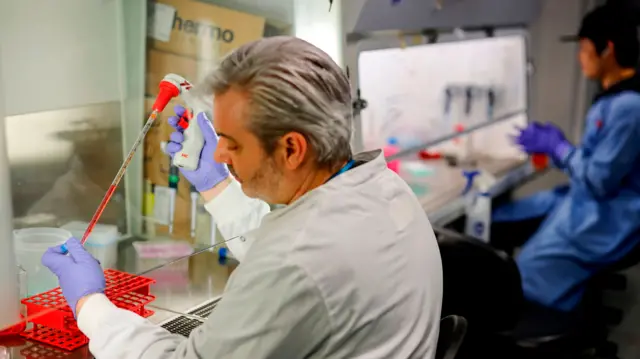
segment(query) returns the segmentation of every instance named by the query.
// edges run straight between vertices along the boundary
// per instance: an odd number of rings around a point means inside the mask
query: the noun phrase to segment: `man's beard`
[[[229,165],[227,165],[227,167],[232,176],[236,179],[240,181],[241,181],[238,177],[233,168],[233,166]]]
[[[232,166],[228,166],[231,174],[241,183],[243,190],[248,197],[257,198],[270,203],[274,200],[278,193],[280,179],[282,178],[282,174],[280,170],[277,166],[273,158],[267,158],[266,160],[261,162],[262,164],[258,170],[249,178],[239,178]]]

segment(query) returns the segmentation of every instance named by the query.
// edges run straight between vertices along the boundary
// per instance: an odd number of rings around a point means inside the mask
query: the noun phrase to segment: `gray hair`
[[[237,87],[248,92],[250,100],[248,121],[250,130],[260,139],[266,151],[272,154],[280,137],[290,132],[300,132],[307,140],[317,156],[316,160],[319,166],[333,167],[350,158],[352,154],[350,144],[352,133],[352,106],[349,80],[344,72],[325,52],[313,45],[299,38],[283,36],[265,38],[243,45],[224,58],[217,69],[206,78],[202,90],[210,94],[219,94],[225,92],[232,87]]]

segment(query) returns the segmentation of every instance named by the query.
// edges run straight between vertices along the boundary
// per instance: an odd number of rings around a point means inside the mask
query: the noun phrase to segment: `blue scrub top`
[[[588,279],[599,271],[620,260],[640,242],[640,74],[613,86],[596,97],[587,115],[585,132],[582,143],[555,165],[570,175],[569,185],[541,193],[498,209],[494,213],[494,221],[519,220],[547,215],[538,231],[527,241],[516,260],[521,272],[525,297],[529,300],[545,306],[564,311],[571,311],[579,304]]]

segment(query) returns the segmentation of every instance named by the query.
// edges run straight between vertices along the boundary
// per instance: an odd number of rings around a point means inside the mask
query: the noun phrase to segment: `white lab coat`
[[[386,167],[386,162],[380,151],[357,154],[355,167],[306,194],[292,204],[267,214],[266,204],[245,197],[236,183],[207,205],[226,236],[235,236],[248,227],[258,227],[242,236],[250,245],[246,252],[236,250],[242,261],[229,280],[222,299],[207,321],[187,338],[172,334],[135,314],[116,308],[103,294],[94,294],[88,298],[79,314],[78,326],[90,339],[90,350],[99,359],[229,358],[274,359],[290,359],[303,358],[432,359],[435,355],[442,297],[442,268],[435,236],[422,208],[406,183]]]
[[[255,239],[255,237],[242,236],[246,233],[259,227],[263,217],[270,212],[270,208],[268,204],[262,201],[245,196],[240,185],[236,180],[232,180],[229,186],[211,201],[205,204],[205,208],[213,217],[224,239],[229,241],[225,243],[236,259],[242,263],[250,246]]]

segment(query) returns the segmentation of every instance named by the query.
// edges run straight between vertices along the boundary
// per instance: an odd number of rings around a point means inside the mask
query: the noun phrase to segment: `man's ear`
[[[281,149],[281,159],[285,167],[292,170],[298,168],[304,161],[308,151],[308,143],[306,138],[301,134],[297,132],[289,132],[283,136],[279,141],[279,146]]]
[[[607,46],[603,51],[601,55],[601,57],[604,57],[613,53],[614,49],[614,45],[613,42],[609,41],[607,42]]]

